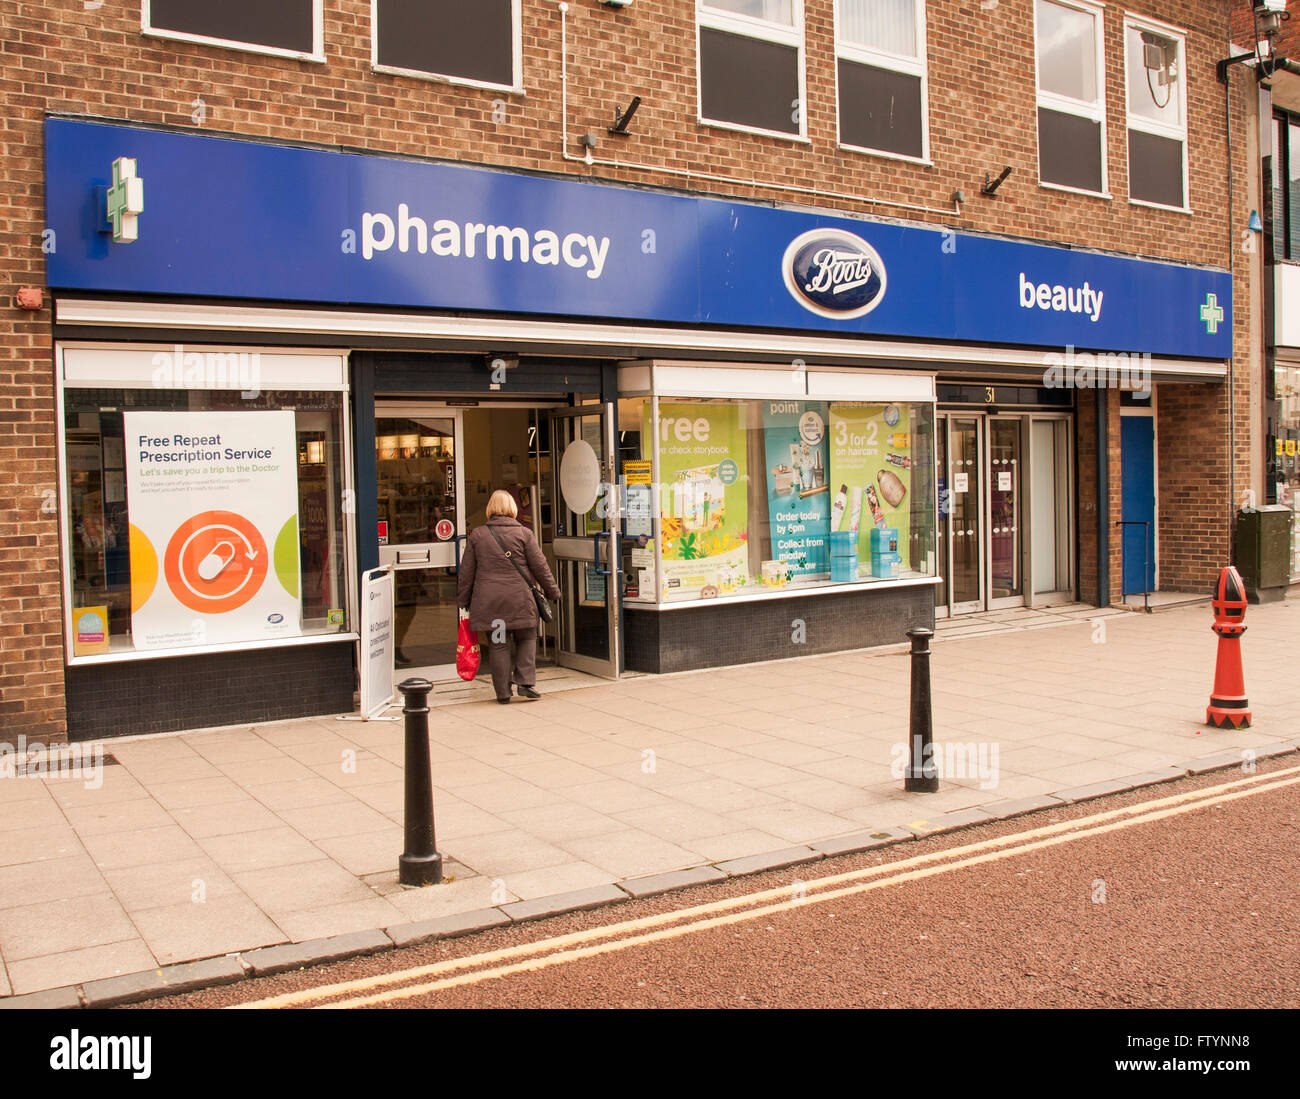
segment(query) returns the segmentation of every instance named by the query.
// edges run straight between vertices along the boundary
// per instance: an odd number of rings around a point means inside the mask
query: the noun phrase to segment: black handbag
[[[502,550],[504,555],[511,563],[524,581],[534,599],[539,616],[543,622],[549,623],[554,620],[554,612],[546,595],[539,584],[528,576],[513,557],[511,552],[507,549],[497,533],[489,524],[484,524]]]

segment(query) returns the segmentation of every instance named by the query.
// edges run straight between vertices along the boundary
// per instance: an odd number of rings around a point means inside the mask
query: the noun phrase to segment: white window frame
[[[739,132],[768,136],[791,141],[812,144],[807,136],[808,108],[806,92],[806,64],[804,0],[792,0],[792,26],[788,28],[763,20],[711,7],[705,0],[696,0],[696,64],[697,120],[699,124]],[[703,113],[700,33],[702,27],[775,43],[796,49],[798,79],[799,133],[772,130],[721,120],[707,118]]]
[[[841,0],[834,0],[834,30],[836,50],[835,94],[836,138],[838,149],[931,166],[928,118],[928,52],[926,34],[926,0],[914,0],[914,14],[916,25],[917,55],[913,57],[873,49],[843,41],[840,34]],[[841,112],[838,65],[839,59],[914,76],[920,77],[921,115],[921,138],[922,152],[919,158],[884,150],[844,143],[840,137],[840,122]]]
[[[313,10],[313,49],[309,53],[262,45],[153,27],[151,17],[151,0],[141,0],[141,29],[143,35],[154,38],[184,41],[270,56],[284,57],[324,64],[326,60],[323,50],[323,0],[312,0]]]
[[[1182,206],[1174,206],[1133,198],[1131,194],[1131,164],[1126,164],[1129,169],[1129,200],[1132,204],[1190,214],[1188,150],[1186,32],[1168,24],[1126,11],[1123,20],[1124,61],[1126,105],[1126,150],[1127,146],[1127,130],[1134,129],[1151,135],[1180,141],[1182,146],[1182,188],[1184,201]],[[1128,97],[1130,57],[1128,37],[1130,29],[1151,31],[1175,42],[1178,50],[1178,84],[1180,126],[1174,126],[1135,115],[1129,109]]]
[[[1094,46],[1096,70],[1095,78],[1098,97],[1094,104],[1042,90],[1039,66],[1039,30],[1037,12],[1039,0],[1033,0],[1034,32],[1034,66],[1036,99],[1035,112],[1036,148],[1038,163],[1039,185],[1045,188],[1107,199],[1113,198],[1109,188],[1107,144],[1108,134],[1106,111],[1106,75],[1104,29],[1104,4],[1093,3],[1088,0],[1045,0],[1059,6],[1074,9],[1092,15],[1094,20]],[[1094,191],[1042,180],[1041,175],[1041,136],[1039,132],[1038,112],[1040,108],[1066,113],[1100,123],[1101,190]]]
[[[380,64],[378,58],[378,0],[370,0],[370,39],[371,67],[374,72],[440,83],[525,95],[522,73],[522,47],[521,0],[511,0],[512,36],[512,84],[506,85],[451,75]]]

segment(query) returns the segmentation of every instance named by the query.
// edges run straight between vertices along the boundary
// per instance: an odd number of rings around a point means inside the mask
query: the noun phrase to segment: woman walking
[[[471,629],[488,632],[490,669],[498,703],[509,704],[511,696],[512,666],[509,640],[514,639],[513,678],[519,697],[530,702],[541,697],[535,689],[538,610],[527,577],[539,584],[549,599],[558,600],[561,594],[531,531],[517,521],[518,508],[515,499],[505,490],[494,491],[486,507],[487,523],[473,530],[467,539],[458,574],[458,602],[463,611],[468,611]]]

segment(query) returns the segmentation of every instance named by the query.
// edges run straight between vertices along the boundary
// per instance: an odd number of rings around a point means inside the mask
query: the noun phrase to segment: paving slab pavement
[[[430,718],[438,836],[448,880],[440,886],[409,890],[395,881],[402,840],[402,724],[321,718],[99,742],[115,760],[93,784],[76,777],[0,777],[0,997],[14,997],[270,947],[321,942],[336,952],[349,942],[406,941],[637,893],[646,887],[808,859],[1004,815],[1214,766],[1249,766],[1249,753],[1300,740],[1300,677],[1294,675],[1300,601],[1250,608],[1243,653],[1254,727],[1217,731],[1201,724],[1214,668],[1215,640],[1205,606],[1180,607],[1152,615],[1069,609],[1043,630],[1038,612],[978,623],[977,637],[949,627],[933,645],[934,727],[944,774],[938,794],[905,794],[896,772],[906,750],[910,661],[899,649],[838,653],[742,667],[580,686],[572,680],[532,705],[443,699]],[[171,986],[157,977],[139,981],[140,995]]]

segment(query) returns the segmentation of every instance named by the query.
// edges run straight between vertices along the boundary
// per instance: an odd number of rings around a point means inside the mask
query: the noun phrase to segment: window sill
[[[1092,191],[1044,181],[1040,179],[1039,186],[1046,189],[1109,201],[1113,201],[1113,194],[1106,191]]]
[[[386,75],[403,77],[430,82],[497,92],[526,97],[526,90],[522,85],[510,86],[472,79],[378,64],[371,64],[372,72]]]
[[[624,599],[622,604],[625,609],[654,611],[661,612],[703,606],[767,600],[812,597],[830,594],[859,593],[888,588],[937,585],[943,581],[938,577],[916,576],[896,579],[875,579],[844,584],[810,584],[798,587],[776,588],[706,599],[695,598],[655,603]]]
[[[356,643],[360,638],[358,633],[340,630],[259,641],[237,642],[212,645],[200,645],[177,648],[140,650],[132,649],[91,656],[66,656],[65,664],[70,667],[152,659],[200,655],[222,652],[253,652],[266,649],[317,643],[340,642],[346,641]]]
[[[926,154],[919,157],[849,144],[842,142],[837,142],[837,148],[843,151],[913,164],[925,167],[934,167],[934,163]]]
[[[1163,204],[1134,198],[1130,196],[1129,203],[1133,205],[1175,213],[1191,216],[1195,212],[1188,206],[1178,207]]]
[[[696,122],[701,126],[733,132],[776,138],[797,144],[812,145],[811,139],[804,135],[778,131],[774,131],[738,124],[700,118]]]
[[[213,37],[149,28],[145,28],[140,32],[144,37],[168,41],[179,41],[268,56],[286,58],[324,65],[327,60],[323,52],[303,52],[251,43],[246,43]]]

